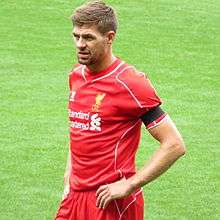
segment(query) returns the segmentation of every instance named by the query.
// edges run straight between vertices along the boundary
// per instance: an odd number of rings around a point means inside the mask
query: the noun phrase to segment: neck
[[[108,54],[104,57],[100,63],[98,63],[91,65],[87,66],[88,69],[93,73],[99,72],[99,71],[103,70],[111,65],[117,58],[111,53]]]

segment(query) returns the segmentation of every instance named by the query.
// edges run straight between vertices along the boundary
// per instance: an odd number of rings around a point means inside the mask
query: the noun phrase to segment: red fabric
[[[95,191],[79,192],[72,192],[62,202],[55,218],[55,220],[143,220],[143,197],[142,192],[133,193],[133,194],[125,199],[116,200],[111,202],[106,209],[101,209],[96,206],[96,202]]]
[[[141,121],[139,117],[152,108],[161,104],[161,102],[149,80],[141,73],[119,59],[117,59],[111,66],[95,74],[88,71],[85,66],[81,65],[77,66],[69,76],[70,93],[69,108],[70,130],[70,142],[72,166],[70,181],[71,190],[80,191],[95,190],[101,185],[110,183],[119,180],[123,175],[127,178],[135,174],[135,156],[140,139]]]
[[[164,114],[159,117],[155,120],[146,126],[147,129],[150,129],[157,126],[158,125],[164,120],[167,115],[165,112]]]

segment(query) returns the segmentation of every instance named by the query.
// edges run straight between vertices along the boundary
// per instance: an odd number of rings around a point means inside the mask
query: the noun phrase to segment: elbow
[[[184,143],[182,139],[178,139],[180,140],[176,140],[172,145],[172,147],[176,153],[178,157],[180,157],[186,154],[186,148]]]
[[[165,144],[164,145],[168,152],[172,155],[173,155],[173,157],[177,159],[178,158],[186,154],[186,148],[184,143],[181,137],[177,137],[173,138],[169,138]]]

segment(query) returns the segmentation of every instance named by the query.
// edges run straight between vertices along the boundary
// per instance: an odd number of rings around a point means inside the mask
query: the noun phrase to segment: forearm
[[[132,188],[135,189],[139,188],[152,181],[165,172],[177,159],[185,153],[185,150],[183,145],[182,144],[178,144],[171,146],[167,146],[164,144],[155,152],[151,158],[141,170],[137,172],[138,173],[129,179]]]
[[[106,185],[101,186],[97,191],[96,195],[97,199],[96,205],[100,208],[104,208],[114,199],[119,199],[125,197],[129,195],[137,189],[150,182],[159,176],[167,170],[180,156],[184,154],[184,150],[183,146],[176,145],[166,146],[162,145],[154,154],[150,160],[137,174],[132,177],[128,179],[123,179],[114,183]]]
[[[96,193],[97,201],[96,205],[100,208],[106,208],[110,201],[117,199],[123,198],[129,195],[137,189],[154,180],[163,173],[181,156],[185,153],[185,147],[181,136],[175,126],[169,118],[168,118],[156,127],[153,128],[149,131],[154,138],[160,142],[160,148],[157,150],[155,152],[145,166],[133,176],[127,179],[124,178],[120,180],[110,184],[100,186]]]
[[[68,152],[66,166],[64,176],[64,184],[68,184],[69,183],[69,179],[71,170],[71,157],[70,148]]]

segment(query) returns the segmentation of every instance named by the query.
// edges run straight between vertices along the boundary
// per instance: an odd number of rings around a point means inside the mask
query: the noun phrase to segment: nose
[[[76,43],[77,48],[79,49],[83,49],[87,46],[86,45],[85,41],[81,38],[79,38]]]

